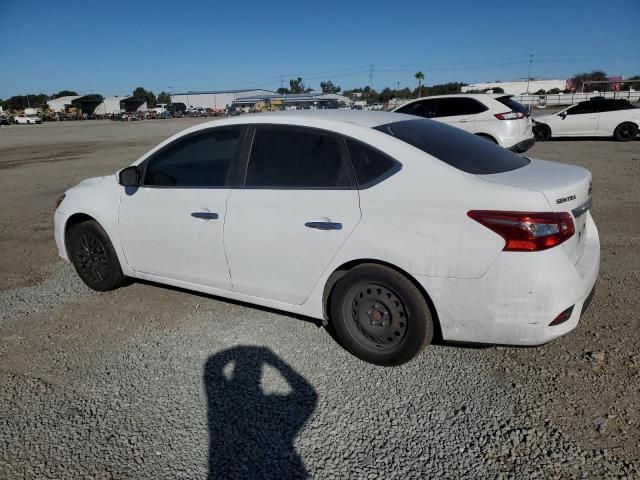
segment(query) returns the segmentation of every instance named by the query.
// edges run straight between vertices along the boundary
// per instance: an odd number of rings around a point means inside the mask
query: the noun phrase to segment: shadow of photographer
[[[203,378],[208,404],[209,454],[209,479],[258,478],[307,478],[308,474],[293,444],[297,434],[314,410],[317,400],[315,389],[299,374],[270,350],[262,347],[238,346],[213,355],[206,361]],[[265,393],[261,384],[264,367],[271,367],[286,381],[289,393]]]

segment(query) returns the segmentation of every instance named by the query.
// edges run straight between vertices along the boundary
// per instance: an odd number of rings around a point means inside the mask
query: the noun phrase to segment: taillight
[[[525,117],[524,113],[514,111],[510,111],[510,112],[501,113],[493,115],[498,119],[501,120],[508,120],[521,119]]]
[[[505,242],[504,251],[539,251],[551,248],[562,243],[571,237],[575,232],[573,220],[570,214],[566,212],[521,212],[474,210],[467,212],[468,216],[504,238]]]
[[[574,306],[572,306],[567,309],[558,315],[549,325],[550,326],[555,326],[561,324],[570,319]]]

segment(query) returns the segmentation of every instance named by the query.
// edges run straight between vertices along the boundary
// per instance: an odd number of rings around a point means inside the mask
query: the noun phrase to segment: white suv
[[[397,108],[393,112],[415,115],[436,120],[462,129],[492,141],[503,147],[520,153],[528,150],[534,145],[535,139],[532,130],[532,121],[529,109],[512,99],[510,95],[468,94],[454,94],[427,97],[421,98]]]

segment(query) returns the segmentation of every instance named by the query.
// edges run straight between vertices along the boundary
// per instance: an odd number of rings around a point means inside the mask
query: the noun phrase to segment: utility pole
[[[396,98],[396,107],[398,107],[399,103],[399,87],[400,83],[401,82],[397,81]]]
[[[280,78],[280,88],[283,89],[284,87],[284,76],[281,75]]]
[[[369,81],[370,90],[372,90],[372,85],[374,69],[374,65],[372,63],[370,66],[369,79],[370,83]]]
[[[528,95],[530,92],[529,88],[531,77],[531,70],[533,58],[533,54],[530,54],[529,56],[529,60],[527,80],[527,89],[526,91]]]

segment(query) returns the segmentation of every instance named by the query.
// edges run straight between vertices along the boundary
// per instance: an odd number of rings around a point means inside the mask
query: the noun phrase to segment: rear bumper
[[[528,138],[508,148],[510,150],[518,153],[522,153],[525,152],[534,146],[535,142],[535,138],[531,137],[533,138]]]
[[[598,276],[600,260],[600,246],[598,232],[591,217],[588,213],[585,247],[579,261],[574,265],[561,246],[540,252],[502,252],[484,276],[474,279],[416,277],[430,295],[436,309],[444,339],[457,342],[532,346],[546,343],[571,331],[578,325],[581,314],[588,304]],[[569,319],[555,326],[548,326],[559,314],[573,306]]]

